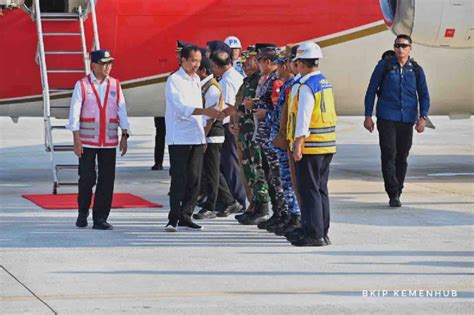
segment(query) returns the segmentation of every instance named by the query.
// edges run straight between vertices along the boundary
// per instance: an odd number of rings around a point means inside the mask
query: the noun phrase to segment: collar
[[[192,81],[196,81],[200,82],[200,79],[198,75],[196,74],[194,74],[191,76],[186,72],[182,66],[180,66],[179,70],[177,72],[178,74],[187,80]]]
[[[231,66],[229,69],[224,72],[221,78],[222,79],[226,78],[227,77],[232,75],[232,70],[233,70],[235,69]]]
[[[201,86],[203,86],[209,81],[215,77],[211,74],[212,75],[207,76],[205,79],[201,80]]]
[[[90,72],[90,77],[92,82],[96,82],[100,84],[96,77],[97,76],[95,76],[93,71]],[[109,81],[109,76],[106,76],[103,82],[102,83],[107,81],[108,79]]]
[[[307,74],[302,77],[301,76],[300,83],[304,83],[311,77],[317,75],[321,73],[318,69],[317,71],[314,71]]]

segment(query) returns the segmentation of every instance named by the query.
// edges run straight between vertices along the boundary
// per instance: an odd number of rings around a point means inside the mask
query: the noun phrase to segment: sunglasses
[[[394,44],[394,48],[402,48],[404,49],[408,47],[412,47],[411,46],[410,44]]]

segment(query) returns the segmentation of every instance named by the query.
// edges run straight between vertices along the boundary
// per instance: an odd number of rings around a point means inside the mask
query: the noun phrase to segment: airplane
[[[111,75],[121,80],[130,116],[164,116],[164,88],[167,77],[177,68],[175,50],[178,39],[205,47],[208,41],[234,35],[246,46],[260,42],[272,42],[280,46],[313,40],[322,47],[324,56],[320,67],[334,87],[338,115],[363,115],[364,109],[363,102],[366,89],[371,73],[383,52],[391,48],[396,34],[404,33],[411,35],[415,43],[412,55],[426,72],[431,98],[431,115],[449,115],[453,117],[469,117],[474,112],[473,77],[473,0],[335,0],[329,1],[307,0],[285,1],[225,0],[179,1],[157,0],[96,0],[95,8],[101,47],[110,49],[116,59]],[[10,117],[15,121],[20,117],[43,117],[41,77],[37,59],[38,33],[33,17],[32,0],[0,0],[0,116]],[[93,34],[89,0],[65,0],[61,1],[40,1],[43,10],[51,12],[70,12],[79,5],[86,10],[85,30],[88,50],[92,50]],[[59,107],[51,111],[52,117],[67,118],[71,91],[52,94],[52,105]],[[52,36],[46,44],[46,49],[75,50],[80,46],[79,40],[64,36]],[[59,56],[52,54],[47,56],[48,67],[69,67],[82,63],[81,56]],[[43,29],[55,32],[77,32],[77,24],[69,21],[51,22],[43,21]],[[50,74],[49,83],[71,88],[82,74]]]

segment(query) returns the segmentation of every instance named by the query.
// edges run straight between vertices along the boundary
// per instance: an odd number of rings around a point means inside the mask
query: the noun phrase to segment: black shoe
[[[174,222],[169,221],[167,225],[165,226],[164,231],[169,232],[177,232],[177,224],[178,223]]]
[[[238,220],[240,224],[247,225],[256,225],[262,221],[266,220],[269,212],[269,204],[267,203],[263,203],[261,204],[256,204],[254,209],[254,213],[248,216],[243,217]]]
[[[289,242],[293,242],[305,237],[306,235],[304,231],[303,227],[298,227],[289,232],[285,234],[285,236]]]
[[[212,219],[217,217],[215,216],[217,216],[215,211],[205,210],[207,209],[201,209],[198,213],[194,214],[193,213],[193,218],[198,220],[203,219]]]
[[[244,212],[235,216],[235,219],[239,221],[242,217],[247,216],[255,211],[255,206],[253,202],[252,202]]]
[[[327,244],[324,238],[317,238],[309,236],[306,236],[302,238],[290,243],[294,246],[326,246]]]
[[[194,230],[198,231],[203,229],[203,227],[191,221],[193,220],[189,219],[185,218],[187,219],[183,219],[179,220],[178,225],[178,227],[182,227],[190,230]]]
[[[284,222],[280,225],[276,227],[275,226],[274,232],[276,235],[281,236],[286,235],[284,234],[288,233],[301,226],[300,220],[300,216],[291,214],[288,219],[288,221]]]
[[[160,164],[156,164],[152,166],[151,169],[152,170],[154,171],[159,170],[163,170],[163,166]]]
[[[279,219],[279,215],[277,215],[274,213],[268,220],[264,220],[260,222],[257,224],[257,228],[264,230],[270,225],[277,221]]]
[[[79,214],[76,221],[75,226],[79,228],[83,228],[87,227],[88,223],[88,221],[87,221],[89,213],[85,214],[79,213]]]
[[[289,221],[290,215],[285,211],[283,211],[275,220],[267,225],[266,230],[271,233],[274,233],[276,228],[282,225],[284,225]]]
[[[217,212],[217,216],[220,217],[226,217],[232,214],[242,212],[244,208],[243,207],[239,202],[235,201],[234,203],[229,206],[224,210],[219,212]]]
[[[105,222],[94,223],[93,227],[92,227],[93,229],[106,230],[113,230],[113,226],[110,224],[104,221]]]
[[[395,197],[390,198],[389,202],[389,206],[392,207],[400,207],[402,206],[401,202],[399,198],[399,196],[395,196]]]
[[[326,235],[324,238],[324,239],[326,243],[326,245],[331,245],[332,243],[329,237]]]
[[[252,215],[247,216],[240,220],[239,221],[240,224],[247,225],[256,225],[263,221],[267,219],[267,214],[261,213],[255,213]]]

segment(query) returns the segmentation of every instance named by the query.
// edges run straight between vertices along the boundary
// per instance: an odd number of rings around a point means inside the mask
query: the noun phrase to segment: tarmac
[[[446,117],[431,117],[436,129],[415,135],[401,208],[388,208],[380,167],[380,157],[377,133],[370,134],[362,128],[363,117],[340,117],[338,125],[338,151],[332,163],[330,181],[331,219],[330,235],[333,245],[324,247],[293,247],[283,238],[251,226],[240,225],[231,217],[202,221],[204,231],[163,232],[169,208],[168,193],[170,179],[168,174],[169,160],[165,155],[165,171],[152,171],[155,124],[151,118],[132,118],[129,151],[125,157],[118,157],[115,191],[132,193],[151,201],[164,204],[164,208],[113,209],[109,221],[115,226],[112,232],[75,228],[76,210],[45,210],[22,198],[23,194],[52,193],[52,178],[48,154],[44,151],[42,118],[22,118],[14,125],[9,118],[0,118],[0,314],[317,314],[357,313],[370,314],[391,313],[472,314],[474,293],[473,209],[474,197],[474,136],[473,120],[450,120]],[[71,140],[71,134],[60,130],[55,138],[66,144]],[[72,152],[63,154],[66,163],[76,162]],[[60,188],[59,193],[77,192],[75,187]],[[73,171],[68,178],[76,180]]]

